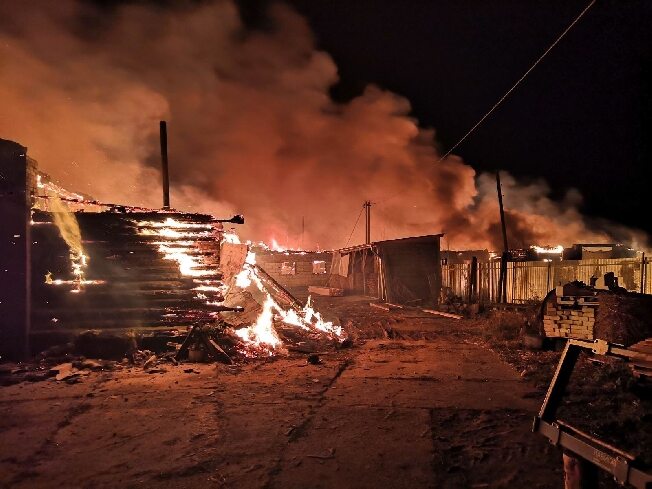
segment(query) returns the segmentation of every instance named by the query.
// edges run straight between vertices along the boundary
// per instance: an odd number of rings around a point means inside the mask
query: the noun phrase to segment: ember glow
[[[195,241],[185,240],[166,241],[166,238],[199,238],[212,236],[213,232],[210,224],[189,223],[181,222],[171,218],[161,222],[151,221],[140,221],[136,222],[139,234],[146,236],[155,236],[162,239],[154,243],[158,245],[159,252],[163,254],[165,259],[177,262],[182,275],[190,277],[199,277],[213,275],[214,271],[206,268],[203,262],[196,255],[198,250]]]
[[[65,189],[39,174],[36,174],[36,182],[37,188],[41,197],[50,198],[53,196],[70,200],[76,200],[81,202],[85,199],[83,195]],[[42,191],[45,195],[41,194]]]
[[[216,277],[217,270],[212,266],[204,261],[204,255],[199,245],[202,239],[214,238],[217,232],[211,223],[203,223],[183,222],[169,217],[162,221],[131,221],[136,225],[138,235],[155,238],[152,242],[164,259],[176,262],[180,274],[185,277],[193,278],[193,282],[198,285],[192,288],[196,293],[195,297],[203,301],[208,306],[219,306],[225,288]]]
[[[205,276],[214,274],[214,272],[210,270],[201,270],[203,263],[198,259],[190,255],[188,248],[176,247],[172,247],[165,245],[159,245],[159,250],[164,256],[165,260],[172,260],[177,262],[181,273],[186,276],[195,277]]]
[[[164,221],[142,221],[138,222],[138,226],[146,227],[168,229],[202,229],[209,232],[213,228],[211,224],[196,223],[188,222],[181,222],[176,220],[172,218],[168,218]]]

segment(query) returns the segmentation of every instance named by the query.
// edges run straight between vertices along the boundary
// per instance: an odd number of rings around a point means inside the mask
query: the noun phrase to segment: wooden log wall
[[[83,282],[79,282],[72,269],[70,250],[53,221],[51,213],[35,211],[32,218],[32,336],[64,336],[87,329],[125,329],[186,327],[194,321],[214,321],[216,304],[221,301],[219,255],[222,226],[209,215],[161,212],[125,213],[75,213],[81,233],[83,250],[87,257],[87,265],[83,269]]]

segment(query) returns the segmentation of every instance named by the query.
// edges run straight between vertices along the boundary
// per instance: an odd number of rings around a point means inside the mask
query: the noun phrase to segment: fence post
[[[498,298],[498,303],[507,303],[507,265],[509,253],[506,250],[502,255],[500,265],[499,287]]]
[[[552,262],[550,261],[548,261],[547,265],[547,270],[546,289],[546,295],[551,289],[550,283],[551,275],[551,268]]]
[[[512,262],[512,288],[511,299],[511,303],[515,302],[516,289],[517,271],[517,266],[518,262]]]
[[[473,256],[472,258],[470,270],[470,288],[469,301],[470,303],[474,302],[476,294],[477,296],[478,262],[477,257]]]

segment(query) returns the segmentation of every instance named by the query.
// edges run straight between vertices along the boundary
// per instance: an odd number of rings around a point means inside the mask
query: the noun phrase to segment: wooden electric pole
[[[503,252],[508,252],[509,249],[506,231],[506,227],[504,211],[503,202],[503,198],[501,185],[499,171],[497,171],[496,174],[497,189],[500,214],[502,232],[503,242]]]
[[[370,226],[371,210],[371,205],[372,205],[371,201],[367,200],[364,204],[365,210],[366,230],[366,234],[365,243],[370,245],[371,241],[371,230]]]
[[[501,186],[499,171],[497,171],[496,176],[497,190],[500,214],[503,242],[503,251],[501,259],[501,263],[499,281],[498,302],[506,302],[507,300],[506,294],[507,288],[507,264],[509,257],[509,250],[506,230],[506,226],[503,203],[502,187]]]

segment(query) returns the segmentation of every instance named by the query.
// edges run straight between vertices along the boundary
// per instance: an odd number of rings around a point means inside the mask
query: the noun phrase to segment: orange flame
[[[241,338],[245,343],[257,349],[266,351],[271,355],[282,346],[282,342],[275,331],[273,326],[275,317],[286,324],[298,327],[305,330],[317,330],[333,337],[340,338],[343,334],[342,328],[328,321],[324,321],[320,314],[313,309],[310,296],[303,310],[285,309],[279,305],[267,291],[264,284],[255,267],[255,254],[249,251],[242,271],[234,279],[234,286],[244,289],[254,286],[258,291],[265,293],[265,300],[262,311],[253,325],[236,330],[235,334]]]

